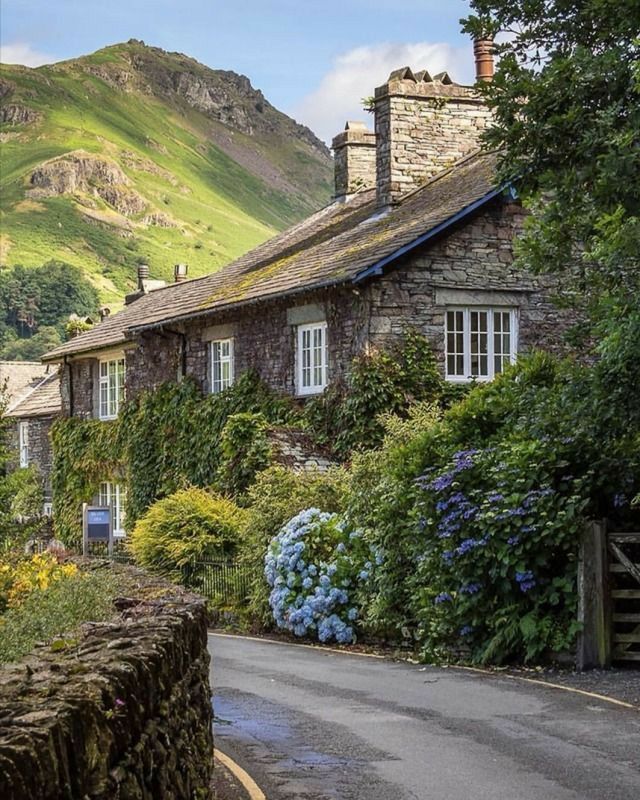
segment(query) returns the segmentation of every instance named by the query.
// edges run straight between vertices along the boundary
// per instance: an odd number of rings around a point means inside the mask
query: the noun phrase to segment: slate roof
[[[476,153],[462,160],[448,170],[440,173],[423,186],[405,195],[397,205],[383,212],[376,208],[375,190],[363,191],[345,202],[335,202],[292,228],[264,243],[215,273],[153,291],[95,327],[46,354],[45,360],[58,359],[65,355],[104,348],[126,341],[126,335],[237,306],[347,282],[356,282],[378,265],[382,266],[489,200],[498,193],[495,183],[495,155]]]
[[[0,361],[0,388],[6,383],[7,395],[10,408],[19,402],[40,382],[47,372],[47,366],[39,362],[21,361]]]
[[[60,378],[57,369],[46,376],[19,402],[13,405],[8,412],[6,416],[21,418],[40,416],[55,416],[61,412]]]

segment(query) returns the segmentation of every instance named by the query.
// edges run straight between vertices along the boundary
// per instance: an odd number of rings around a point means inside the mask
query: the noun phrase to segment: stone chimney
[[[104,306],[103,306],[99,308],[99,312],[100,320],[103,321],[109,317],[111,312],[111,308]]]
[[[179,263],[174,266],[174,282],[177,283],[187,280],[188,274],[188,265],[184,263]]]
[[[376,135],[368,130],[364,122],[348,121],[344,130],[334,137],[332,144],[334,155],[335,185],[335,194],[336,200],[342,198],[359,190],[373,188],[376,184]]]
[[[420,186],[436,174],[479,147],[480,135],[490,121],[490,111],[472,87],[455,84],[446,72],[431,77],[426,70],[415,73],[407,67],[391,73],[387,83],[375,89],[375,128],[377,144],[377,199],[379,207],[386,207],[396,202],[405,193]]]

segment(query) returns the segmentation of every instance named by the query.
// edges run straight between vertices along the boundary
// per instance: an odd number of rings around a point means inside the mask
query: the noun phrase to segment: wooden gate
[[[609,558],[610,588],[612,616],[612,650],[611,657],[614,662],[640,662],[640,532],[623,532],[607,531],[607,547]]]

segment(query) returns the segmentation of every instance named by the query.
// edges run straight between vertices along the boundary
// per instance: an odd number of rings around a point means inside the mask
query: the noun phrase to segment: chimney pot
[[[101,321],[103,321],[107,318],[108,318],[112,310],[108,307],[104,306],[99,309],[99,313]]]
[[[145,264],[140,264],[137,269],[138,287],[139,291],[143,291],[144,287],[144,281],[149,278],[149,266]]]
[[[479,38],[474,40],[474,52],[476,71],[476,80],[479,82],[490,82],[493,80],[494,70],[493,47],[493,40],[489,38]]]
[[[184,263],[179,263],[174,266],[174,279],[175,283],[183,282],[187,279],[188,275],[188,265]]]

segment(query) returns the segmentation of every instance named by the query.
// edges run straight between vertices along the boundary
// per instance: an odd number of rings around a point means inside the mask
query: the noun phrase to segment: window
[[[19,463],[21,468],[25,468],[28,467],[29,461],[29,437],[28,422],[19,422],[18,428],[19,438]]]
[[[113,419],[117,417],[121,406],[124,400],[125,368],[125,361],[124,358],[101,361],[99,365],[99,419]]]
[[[125,492],[119,484],[108,482],[101,482],[98,500],[98,506],[105,506],[111,507],[113,535],[122,537],[126,535],[124,527],[124,508]]]
[[[233,347],[233,339],[230,338],[226,339],[215,340],[211,342],[211,391],[214,393],[219,393],[232,385],[234,381]]]
[[[328,367],[327,326],[325,322],[310,324],[298,326],[298,366],[297,387],[299,395],[308,395],[322,392],[327,385]]]
[[[447,310],[445,324],[446,352],[446,376],[449,381],[466,381],[471,379],[490,380],[503,371],[506,366],[515,361],[517,350],[517,313],[515,309],[481,308],[452,308]]]

